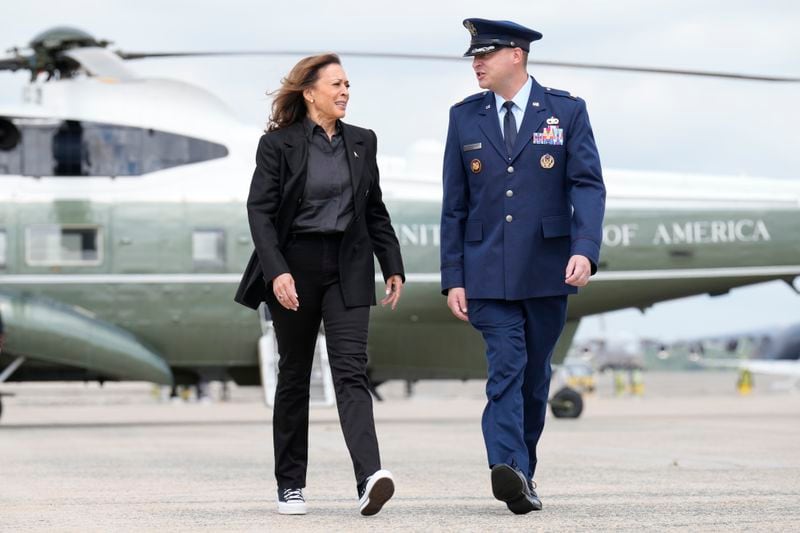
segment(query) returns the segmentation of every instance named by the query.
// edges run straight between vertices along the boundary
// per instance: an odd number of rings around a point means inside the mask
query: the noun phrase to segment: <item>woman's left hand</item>
[[[387,304],[391,304],[391,309],[395,310],[401,295],[403,286],[403,281],[401,275],[393,275],[386,281],[386,291],[385,289],[386,297],[381,302],[382,306],[386,306]]]

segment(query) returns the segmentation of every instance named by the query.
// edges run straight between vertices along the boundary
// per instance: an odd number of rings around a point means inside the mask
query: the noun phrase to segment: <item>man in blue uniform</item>
[[[443,171],[444,188],[441,228],[441,279],[448,306],[457,318],[469,321],[482,335],[486,343],[488,364],[487,399],[482,421],[494,495],[518,515],[543,507],[535,491],[536,446],[543,428],[551,376],[550,357],[566,320],[567,295],[574,293],[596,272],[601,242],[605,195],[600,163],[584,101],[563,91],[541,86],[526,71],[530,43],[543,37],[540,33],[511,22],[468,18],[463,24],[472,34],[468,52],[480,87],[487,90],[468,97],[451,108]]]

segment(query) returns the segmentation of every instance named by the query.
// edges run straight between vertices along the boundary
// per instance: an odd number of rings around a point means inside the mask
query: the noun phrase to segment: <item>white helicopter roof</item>
[[[17,105],[0,105],[0,116],[21,117],[35,119],[67,119],[152,129],[201,139],[222,144],[230,141],[232,130],[252,129],[243,125],[220,99],[202,88],[179,81],[167,79],[120,79],[108,77],[83,77],[55,82],[37,83],[28,86],[25,91],[25,102]]]
[[[204,89],[177,80],[85,76],[53,82],[33,84],[27,88],[25,102],[14,106],[0,106],[0,115],[46,121],[69,119],[151,129],[197,138],[225,145],[229,152],[229,157],[169,169],[138,177],[108,178],[32,178],[4,177],[0,197],[22,201],[43,201],[54,198],[90,198],[105,201],[132,199],[143,201],[245,201],[259,132],[256,128],[243,124],[221,100]],[[609,207],[691,209],[761,207],[800,208],[800,183],[776,179],[628,170],[605,170],[604,175],[607,187]],[[414,143],[405,157],[378,157],[385,198],[436,202],[441,199],[441,166],[443,146],[440,141],[423,139]]]

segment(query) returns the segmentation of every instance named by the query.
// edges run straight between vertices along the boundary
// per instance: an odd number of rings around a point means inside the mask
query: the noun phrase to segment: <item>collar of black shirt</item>
[[[309,141],[314,133],[318,133],[324,136],[325,140],[329,140],[326,133],[322,127],[311,119],[307,114],[304,120],[304,127],[306,136]],[[334,137],[340,135],[342,131],[342,126],[341,121],[337,119],[335,123],[335,130]]]

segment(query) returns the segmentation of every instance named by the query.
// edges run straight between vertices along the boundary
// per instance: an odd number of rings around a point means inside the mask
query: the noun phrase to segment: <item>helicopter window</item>
[[[197,229],[193,231],[192,240],[192,248],[193,262],[195,266],[221,266],[225,264],[225,234],[223,229]]]
[[[7,238],[5,229],[0,229],[0,268],[5,268],[7,263]]]
[[[17,132],[17,142],[4,144],[5,148],[0,151],[0,174],[19,174],[27,176],[136,176],[174,167],[225,157],[229,151],[223,145],[191,137],[150,129],[73,120],[57,121],[42,119],[3,119],[0,123]]]
[[[81,226],[37,225],[26,228],[26,262],[31,266],[96,265],[101,264],[101,231],[99,227]]]
[[[135,176],[183,165],[200,162],[227,156],[228,152],[224,146],[195,138],[147,129],[92,123],[84,123],[83,136],[87,154],[87,159],[83,168],[83,175],[96,176]]]

